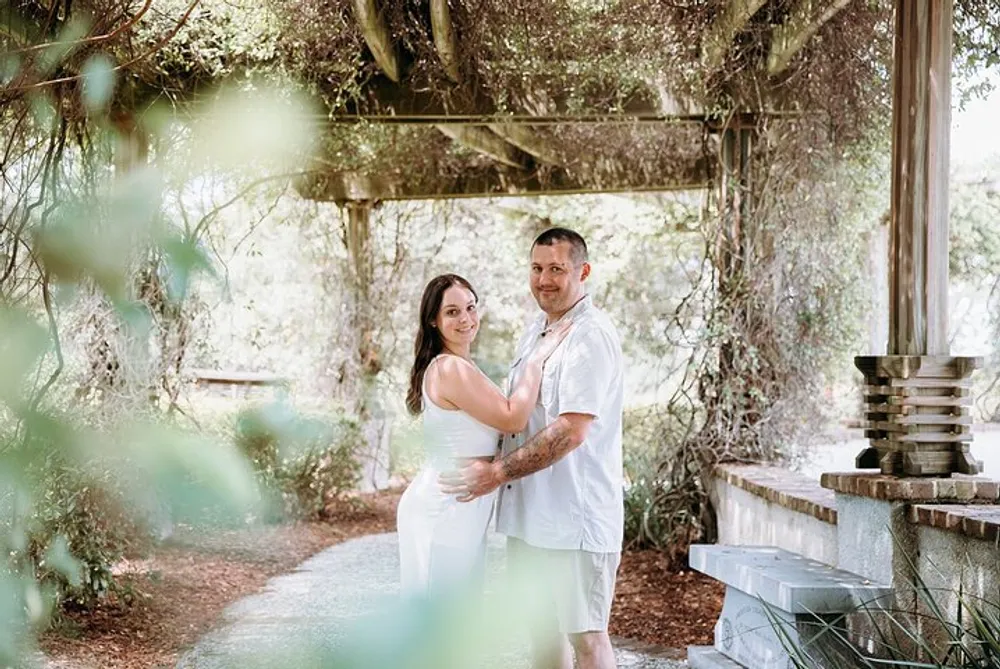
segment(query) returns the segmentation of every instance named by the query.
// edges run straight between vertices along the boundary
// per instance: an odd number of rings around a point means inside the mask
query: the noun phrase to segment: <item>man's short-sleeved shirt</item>
[[[502,448],[504,456],[522,446],[561,414],[572,413],[588,414],[595,417],[584,442],[550,467],[502,486],[497,504],[497,531],[540,548],[585,550],[592,552],[620,552],[623,538],[623,479],[622,456],[623,365],[620,341],[615,327],[606,314],[593,306],[590,296],[586,296],[563,317],[573,319],[571,331],[545,364],[539,397],[524,433],[503,435]],[[541,340],[546,323],[546,316],[542,313],[527,329],[521,339],[507,379],[508,391],[515,386],[523,370],[522,364]]]

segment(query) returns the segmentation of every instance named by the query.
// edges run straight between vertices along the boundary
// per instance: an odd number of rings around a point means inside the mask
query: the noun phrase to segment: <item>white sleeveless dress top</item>
[[[423,393],[423,435],[428,457],[432,462],[447,465],[453,464],[454,458],[493,456],[497,453],[499,431],[480,422],[464,411],[443,409],[434,403],[426,393],[426,384]]]
[[[443,494],[437,479],[440,473],[457,468],[456,458],[496,456],[500,431],[480,422],[464,411],[443,409],[435,404],[426,393],[426,371],[422,392],[423,408],[423,436],[427,461],[401,498],[397,512],[397,525],[399,541],[401,591],[406,596],[419,596],[480,581],[483,574],[487,531],[493,511],[496,493],[492,493],[469,502],[458,502],[456,496]],[[428,366],[427,371],[442,357],[438,356]]]

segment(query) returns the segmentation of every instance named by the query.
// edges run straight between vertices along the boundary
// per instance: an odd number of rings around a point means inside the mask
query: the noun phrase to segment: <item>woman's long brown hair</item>
[[[422,383],[425,373],[432,360],[443,350],[443,343],[440,333],[434,325],[441,307],[444,292],[454,285],[459,285],[469,290],[478,302],[478,295],[469,282],[461,276],[454,274],[443,274],[432,279],[425,288],[420,305],[420,320],[414,348],[415,357],[410,376],[410,384],[406,399],[406,405],[411,414],[418,415],[423,411]]]

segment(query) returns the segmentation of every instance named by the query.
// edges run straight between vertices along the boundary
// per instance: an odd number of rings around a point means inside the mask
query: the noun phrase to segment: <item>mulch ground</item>
[[[701,573],[688,570],[678,571],[670,568],[667,558],[657,550],[625,551],[619,570],[610,624],[611,635],[671,648],[685,648],[689,645],[712,645],[714,625],[721,611],[725,586]]]
[[[89,612],[66,612],[57,626],[40,639],[42,650],[58,667],[117,669],[147,669],[173,667],[180,653],[216,624],[225,606],[260,589],[272,576],[289,571],[312,554],[346,539],[395,530],[395,511],[401,490],[362,496],[362,504],[336,512],[326,521],[277,527],[207,533],[180,527],[168,541],[137,561],[122,563],[122,591]],[[712,628],[721,608],[722,586],[696,573],[671,571],[662,555],[653,551],[635,551],[623,555],[611,623],[612,635],[667,647],[682,648],[689,644],[711,644]]]

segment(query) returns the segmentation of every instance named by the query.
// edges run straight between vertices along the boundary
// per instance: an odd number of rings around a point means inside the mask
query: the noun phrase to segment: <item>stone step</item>
[[[776,547],[738,547],[714,545],[692,545],[689,556],[689,563],[691,567],[775,608],[791,614],[835,614],[852,612],[862,605],[877,606],[880,601],[887,602],[892,591],[891,587],[876,583],[857,575]]]
[[[722,654],[713,647],[709,646],[689,646],[687,652],[687,658],[690,669],[744,669],[740,664]]]

